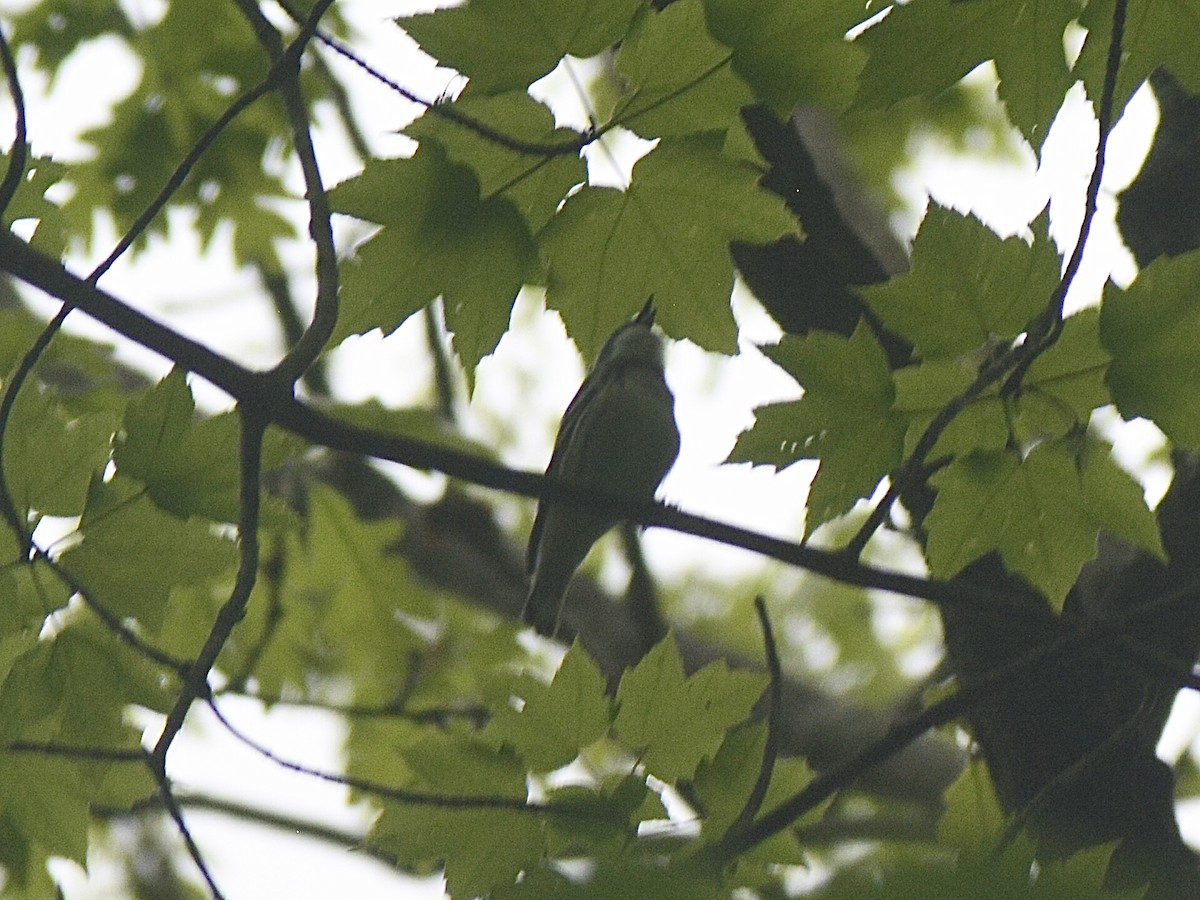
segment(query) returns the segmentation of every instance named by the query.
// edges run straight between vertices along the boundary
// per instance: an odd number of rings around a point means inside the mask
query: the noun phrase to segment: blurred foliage
[[[684,639],[671,633],[618,676],[598,652],[530,642],[491,594],[516,578],[505,538],[473,521],[475,543],[449,566],[494,575],[469,599],[425,576],[413,547],[426,521],[362,511],[395,498],[366,466],[340,490],[321,478],[326,452],[272,427],[259,460],[272,488],[255,523],[263,554],[245,616],[219,648],[213,689],[346,712],[345,778],[378,814],[365,843],[405,872],[443,872],[453,895],[503,897],[783,897],[806,871],[813,897],[1093,897],[1100,891],[1112,846],[1100,845],[1044,866],[1022,835],[1011,841],[985,770],[977,764],[949,791],[939,835],[925,821],[880,833],[902,803],[850,789],[808,804],[799,820],[719,865],[712,858],[728,838],[822,779],[802,759],[773,759],[761,708],[767,677],[717,661],[689,670]],[[341,258],[340,313],[331,344],[378,328],[388,334],[440,297],[452,350],[469,386],[506,332],[518,291],[539,288],[586,359],[652,294],[666,335],[721,354],[737,352],[730,243],[803,242],[811,227],[769,183],[773,174],[741,115],[751,104],[783,122],[797,103],[821,107],[837,124],[868,191],[887,198],[918,137],[934,134],[954,148],[1039,146],[1075,79],[1097,98],[1113,0],[1047,3],[1036,17],[1012,0],[903,4],[848,41],[868,10],[852,1],[679,0],[675,3],[475,0],[390,23],[469,81],[460,97],[432,104],[404,132],[418,147],[404,158],[374,158],[329,193],[333,209],[374,229]],[[244,458],[238,412],[202,415],[182,366],[152,386],[130,375],[102,342],[56,334],[23,383],[13,379],[45,323],[23,305],[0,308],[0,370],[4,379],[0,556],[0,857],[5,897],[50,896],[49,857],[86,864],[94,818],[126,815],[156,792],[129,709],[166,714],[238,579]],[[931,449],[937,495],[904,552],[922,550],[932,575],[948,579],[991,557],[1059,606],[1108,531],[1153,559],[1164,556],[1159,532],[1139,489],[1088,422],[1100,407],[1154,419],[1177,448],[1200,449],[1196,340],[1197,252],[1154,263],[1127,289],[1106,288],[1101,311],[1074,314],[1012,392],[995,384],[970,399]],[[3,217],[50,257],[94,245],[103,221],[125,234],[197,146],[204,150],[165,208],[133,242],[132,255],[186,223],[203,248],[231,227],[236,263],[281,272],[278,242],[306,234],[292,182],[292,126],[275,94],[260,97],[203,145],[212,124],[268,75],[271,62],[238,4],[165,3],[155,16],[95,0],[42,0],[4,22],[22,67],[55,80],[84,45],[107,38],[137,66],[136,86],[81,136],[90,151],[75,161],[39,145]],[[849,328],[800,327],[763,352],[804,390],[801,400],[761,407],[729,460],[776,468],[817,461],[802,538],[843,544],[863,520],[863,508],[994,354],[1030,334],[1055,291],[1063,264],[1040,217],[1028,239],[1001,239],[972,217],[934,207],[914,240],[910,271],[862,290]],[[774,569],[754,584],[684,584],[666,604],[690,633],[757,660],[763,641],[748,598],[768,594],[786,671],[876,710],[909,703],[925,686],[907,657],[929,646],[933,612],[875,605],[860,589]],[[1118,104],[1159,64],[1171,65],[1185,88],[1200,89],[1193,32],[1135,0]],[[342,423],[492,456],[429,409],[396,410],[332,397],[325,407]],[[528,88],[567,58],[603,56],[589,128],[567,128]],[[341,95],[314,42],[299,78],[310,122]],[[620,133],[648,142],[617,185],[596,183],[585,148],[614,155]],[[132,892],[189,895],[149,841],[158,874],[138,875]],[[1091,30],[1074,69],[1061,40],[1075,18]],[[321,27],[356,46],[335,6]],[[998,93],[966,75],[991,63]],[[1189,761],[1180,788],[1194,794],[1197,774]],[[889,563],[876,541],[865,558]]]

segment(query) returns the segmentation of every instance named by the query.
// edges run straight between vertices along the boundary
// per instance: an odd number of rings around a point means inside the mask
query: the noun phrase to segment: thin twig
[[[395,868],[395,855],[366,842],[366,835],[346,830],[342,830],[231,800],[198,793],[178,791],[173,795],[181,808],[224,814],[237,820],[274,828],[291,835],[299,835],[351,850]],[[161,800],[155,797],[127,808],[102,806],[92,807],[92,813],[100,817],[115,819],[160,812],[163,807]]]
[[[266,606],[261,630],[244,654],[244,660],[238,671],[228,674],[228,682],[223,691],[243,693],[285,618],[283,599],[284,561],[283,538],[276,536],[271,550],[262,563],[259,577],[265,588]]]
[[[455,422],[455,381],[452,375],[452,367],[443,339],[443,330],[441,326],[441,314],[438,303],[435,301],[425,306],[422,314],[425,328],[425,343],[433,365],[436,402],[439,418],[449,425]]]
[[[334,75],[322,53],[313,51],[311,58],[316,69],[323,77],[332,102],[352,147],[359,160],[364,162],[374,156],[365,135],[354,113],[349,94],[341,80]]]
[[[141,235],[186,180],[191,171],[223,131],[239,114],[272,89],[276,74],[273,68],[264,80],[240,95],[212,125],[204,132],[179,164],[155,197],[145,208],[103,261],[95,267],[87,280],[95,284]]]
[[[266,423],[243,407],[239,407],[241,414],[240,478],[239,545],[239,564],[235,582],[228,599],[222,607],[196,660],[190,668],[181,691],[167,718],[153,752],[154,763],[165,772],[165,760],[171,744],[182,727],[193,702],[198,698],[209,696],[208,676],[234,627],[242,619],[257,577],[259,557],[258,531],[260,508],[260,488],[262,444]]]
[[[186,678],[191,664],[149,643],[123,623],[120,617],[94,598],[90,590],[56,560],[39,547],[33,544],[34,557],[66,584],[74,595],[78,595],[84,603],[119,640],[148,659],[172,671],[180,678]]]
[[[985,391],[1003,378],[1002,395],[1011,396],[1019,392],[1021,382],[1032,363],[1058,340],[1063,326],[1063,308],[1066,297],[1078,273],[1085,247],[1096,212],[1105,163],[1108,139],[1111,132],[1113,99],[1122,50],[1127,0],[1116,0],[1104,85],[1098,114],[1099,136],[1094,166],[1086,194],[1083,222],[1075,246],[1045,310],[1031,326],[1024,342],[984,360],[974,382],[944,406],[926,428],[909,458],[898,469],[887,491],[842,552],[857,557],[886,518],[892,505],[909,486],[924,466],[927,456],[950,423]]]
[[[478,705],[455,707],[434,707],[415,710],[410,710],[401,705],[391,703],[383,705],[349,704],[329,703],[317,700],[290,698],[283,696],[268,696],[259,691],[251,691],[235,684],[213,690],[213,696],[234,695],[257,701],[267,706],[287,706],[324,712],[348,718],[377,719],[396,719],[421,724],[441,724],[461,720],[480,728],[490,717],[490,712],[486,707]]]
[[[578,139],[562,143],[549,144],[524,141],[506,134],[465,114],[450,104],[425,100],[376,69],[339,41],[323,30],[316,29],[315,38],[352,63],[374,79],[405,99],[420,106],[434,115],[441,117],[470,131],[485,139],[514,152],[529,155],[550,157],[577,153],[602,136],[603,129],[581,135]],[[278,1],[293,20],[300,24],[305,18],[285,0]]]
[[[144,749],[121,749],[64,745],[53,742],[45,742],[22,740],[16,740],[3,747],[5,752],[16,753],[26,753],[69,758],[100,762],[146,763],[146,755]]]
[[[886,734],[843,764],[816,777],[807,786],[727,842],[713,847],[711,853],[722,861],[731,859],[788,827],[794,821],[838,791],[849,786],[870,769],[894,755],[926,731],[947,723],[967,713],[1001,686],[1031,667],[1056,656],[1068,654],[1124,634],[1128,626],[1151,617],[1176,604],[1190,602],[1200,588],[1200,576],[1196,576],[1145,603],[1079,625],[1029,649],[1024,655],[984,672],[967,684],[959,686],[956,692],[891,727]]]
[[[298,340],[271,371],[270,378],[282,385],[293,385],[320,354],[335,328],[338,314],[338,266],[331,221],[331,212],[312,140],[308,112],[300,86],[300,58],[333,0],[318,0],[301,26],[299,34],[285,49],[281,37],[252,0],[236,0],[272,59],[272,72],[277,74],[274,80],[284,104],[291,131],[295,153],[300,163],[310,215],[309,232],[316,249],[316,272],[317,290],[312,320]]]
[[[865,747],[845,763],[817,776],[801,790],[722,844],[713,846],[713,852],[720,861],[730,860],[789,827],[793,822],[837,792],[849,786],[870,769],[894,755],[925,732],[960,717],[984,699],[998,686],[1027,668],[1049,657],[1094,639],[1096,629],[1068,633],[1034,647],[1023,656],[986,673],[969,685],[962,686],[952,695],[934,703],[912,716],[893,725],[882,737]]]
[[[1079,234],[1050,303],[1036,329],[1031,331],[1028,350],[1024,353],[1004,385],[1003,394],[1010,396],[1019,392],[1021,383],[1033,361],[1052,346],[1061,335],[1065,300],[1081,266],[1086,245],[1098,206],[1098,200],[1105,167],[1108,141],[1112,128],[1114,98],[1122,54],[1128,0],[1115,0],[1109,46],[1102,92],[1097,112],[1098,140],[1093,168],[1085,195],[1084,213]]]
[[[758,776],[742,810],[726,834],[734,834],[750,826],[758,815],[770,784],[778,752],[779,739],[778,732],[783,679],[777,645],[764,599],[760,596],[755,599],[755,609],[763,636],[765,656],[770,680],[766,718],[767,731]]]
[[[224,896],[216,883],[215,879],[191,833],[172,790],[171,784],[164,771],[158,767],[153,760],[147,760],[147,764],[158,786],[159,795],[165,808],[173,821],[189,855],[208,887],[212,900],[224,900]]]
[[[523,798],[481,795],[463,796],[423,793],[399,788],[368,780],[326,771],[285,759],[240,730],[228,720],[211,696],[206,701],[212,713],[231,736],[251,750],[284,769],[330,783],[342,785],[382,799],[404,803],[454,809],[470,809],[474,808],[503,809],[528,813],[573,815],[578,812],[563,807],[527,801]]]
[[[22,358],[0,397],[0,461],[3,457],[3,450],[13,409],[21,389],[41,356],[71,310],[70,304],[64,304],[50,322],[46,325]],[[3,468],[0,464],[0,511],[12,529],[19,544],[21,559],[29,559],[33,544],[32,537],[11,493]]]
[[[10,96],[14,105],[15,121],[15,134],[8,160],[8,167],[3,180],[0,184],[0,220],[14,197],[24,177],[28,161],[27,125],[24,97],[11,47],[1,28],[0,31],[0,62],[8,82]]]
[[[203,133],[179,164],[155,197],[145,208],[106,258],[90,274],[88,280],[95,284],[141,235],[186,180],[192,170],[220,135],[238,115],[260,98],[274,89],[288,63],[291,59],[290,53],[277,58],[262,81],[241,94],[209,128]],[[307,41],[308,36],[302,35],[295,46],[297,54]],[[324,5],[332,0],[325,0]]]

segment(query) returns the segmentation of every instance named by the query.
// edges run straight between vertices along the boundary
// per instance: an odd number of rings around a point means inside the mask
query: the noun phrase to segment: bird
[[[679,454],[680,436],[674,414],[674,398],[665,380],[662,339],[654,332],[655,310],[652,296],[637,315],[617,328],[604,345],[562,418],[546,474],[580,486],[611,493],[625,499],[650,501]],[[554,637],[559,629],[567,585],[595,542],[625,517],[582,501],[551,500],[543,497],[539,502],[528,545],[527,571],[532,580],[521,618],[545,636]]]

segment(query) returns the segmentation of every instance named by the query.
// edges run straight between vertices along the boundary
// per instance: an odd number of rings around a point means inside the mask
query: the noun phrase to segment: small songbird
[[[665,381],[662,342],[652,329],[655,313],[652,297],[635,318],[617,328],[601,349],[593,367],[564,413],[546,474],[636,500],[650,500],[679,453],[680,439],[674,415],[674,399]],[[528,546],[527,568],[533,579],[521,618],[541,633],[552,637],[558,630],[566,587],[593,544],[623,517],[579,501],[542,500],[539,504]]]

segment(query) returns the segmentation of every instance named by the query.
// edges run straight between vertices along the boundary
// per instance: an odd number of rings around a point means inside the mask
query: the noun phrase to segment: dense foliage
[[[116,823],[143,822],[162,868],[128,857],[131,892],[221,891],[221,877],[187,827],[192,808],[215,804],[180,785],[171,753],[202,709],[278,766],[348,787],[377,812],[368,835],[340,834],[244,804],[221,811],[356,844],[405,873],[441,871],[452,896],[722,897],[741,887],[757,896],[1094,896],[1104,890],[1169,897],[1200,891],[1200,868],[1175,827],[1174,793],[1191,789],[1153,754],[1174,694],[1189,686],[1200,641],[1197,523],[1200,501],[1200,234],[1197,0],[918,1],[881,9],[843,0],[474,1],[389,22],[466,82],[456,97],[419,97],[375,59],[332,1],[168,3],[153,17],[99,0],[42,0],[0,19],[13,142],[2,162],[0,268],[11,276],[0,317],[0,854],[5,896],[51,896],[50,857],[85,864]],[[784,542],[661,505],[626,505],[632,519],[747,548],[784,563],[760,584],[685,585],[659,599],[632,531],[625,536],[633,574],[624,605],[582,579],[570,596],[564,657],[520,633],[519,539],[500,530],[493,502],[509,494],[604,500],[502,464],[455,426],[455,397],[478,387],[522,290],[542,295],[586,360],[653,294],[664,334],[720,355],[739,352],[730,294],[740,276],[787,332],[762,352],[804,390],[799,399],[760,407],[729,459],[777,469],[816,459],[803,534]],[[973,217],[932,204],[905,259],[866,237],[869,224],[830,194],[859,182],[885,202],[909,134],[1011,128],[1038,153],[1069,90],[1080,82],[1097,115],[1099,139],[1078,242],[1054,243],[1048,212],[1005,239]],[[276,364],[258,372],[103,288],[109,267],[184,229],[206,248],[228,235],[236,263],[255,272],[283,337]],[[1063,310],[1096,209],[1110,128],[1151,73],[1164,125],[1120,220],[1143,271],[1075,313]],[[21,81],[55,77],[101,39],[137,61],[135,82],[71,161],[26,124]],[[393,329],[425,315],[433,374],[428,408],[347,402],[329,388],[327,354],[350,336]],[[221,705],[238,697],[324,709],[347,724],[342,771],[311,768],[228,722]],[[944,682],[903,685],[897,647],[872,627],[867,588],[914,597],[939,614],[947,652]],[[1168,438],[1176,481],[1155,514],[1134,477],[1116,463],[1095,412],[1150,419]],[[353,114],[356,84],[380,80],[424,109],[404,130],[416,149],[395,159],[372,155]],[[799,615],[863,677],[840,696],[805,679],[803,649],[771,623]],[[571,128],[532,87],[569,57],[588,73],[589,127]],[[171,361],[171,374],[151,384],[101,341],[61,330],[85,317]],[[319,119],[333,119],[361,156],[361,171],[333,187],[323,183]],[[373,463],[382,460],[452,476],[440,501],[420,505]],[[800,121],[817,109],[858,173],[837,185]],[[694,587],[726,601],[715,623],[664,627]],[[647,140],[621,184],[599,178],[598,156]],[[901,575],[886,556],[896,534],[923,555],[928,576]],[[290,282],[282,246],[307,240],[313,271]],[[197,412],[199,379],[233,398],[229,412]],[[964,76],[991,62],[996,96],[962,86]],[[362,241],[335,245],[334,217],[357,221]],[[956,739],[966,728],[981,753],[969,764]],[[105,260],[79,276],[80,258]]]

